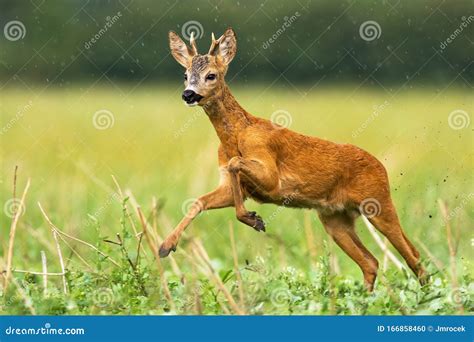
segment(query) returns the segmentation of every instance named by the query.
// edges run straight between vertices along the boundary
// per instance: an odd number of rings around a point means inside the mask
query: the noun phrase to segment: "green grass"
[[[0,314],[11,314],[157,314],[169,312],[183,314],[220,314],[234,311],[227,298],[210,275],[205,262],[193,254],[194,240],[203,245],[213,268],[239,306],[251,314],[450,314],[473,311],[472,229],[474,220],[472,193],[473,141],[472,126],[455,131],[448,124],[448,114],[458,109],[473,113],[473,94],[467,90],[453,88],[440,92],[433,89],[406,89],[391,96],[380,90],[350,87],[317,88],[305,95],[303,90],[251,86],[234,88],[236,97],[248,111],[268,119],[275,110],[285,110],[292,115],[291,129],[337,142],[353,143],[376,155],[387,168],[391,182],[392,194],[403,226],[410,238],[420,250],[432,276],[432,283],[421,289],[412,275],[398,270],[389,262],[386,270],[381,269],[374,294],[367,294],[363,289],[361,272],[356,265],[331,242],[313,212],[261,205],[248,201],[248,206],[268,220],[267,233],[258,233],[237,221],[232,208],[202,213],[187,230],[174,256],[179,273],[168,258],[161,261],[174,306],[166,298],[156,263],[145,241],[136,266],[137,243],[131,222],[141,231],[133,200],[137,200],[150,224],[164,237],[183,216],[182,208],[186,201],[213,189],[217,184],[217,136],[201,108],[186,108],[181,102],[179,85],[167,87],[143,86],[137,89],[106,87],[26,90],[6,89],[1,93],[1,159],[0,202],[3,206],[12,198],[13,168],[19,166],[16,196],[20,197],[27,179],[31,177],[31,186],[26,198],[26,210],[19,220],[14,247],[13,270],[41,271],[41,250],[46,252],[49,273],[61,271],[51,230],[38,208],[39,201],[54,224],[69,235],[85,240],[117,261],[117,267],[93,250],[73,240],[65,238],[70,247],[60,240],[60,246],[66,262],[68,294],[63,294],[61,277],[49,276],[47,295],[43,293],[42,276],[13,272],[14,280],[7,293],[0,292]],[[439,209],[438,198],[447,204],[456,252],[454,257],[457,289],[453,284],[445,221]],[[228,224],[233,224],[240,272],[243,279],[244,304],[240,303],[239,281],[234,269]],[[103,108],[114,114],[114,126],[105,130],[97,130],[92,123],[93,114]],[[0,214],[0,256],[6,254],[11,219],[4,210]],[[362,239],[382,264],[384,256],[360,220],[358,230]],[[123,203],[115,194],[116,188],[110,175],[115,176],[124,192],[134,194]],[[157,198],[160,208],[157,215],[153,214],[153,198]],[[103,240],[117,241],[117,232],[124,242],[122,247]],[[308,230],[313,233],[313,241],[308,241]],[[0,268],[4,270],[5,256],[0,261]]]

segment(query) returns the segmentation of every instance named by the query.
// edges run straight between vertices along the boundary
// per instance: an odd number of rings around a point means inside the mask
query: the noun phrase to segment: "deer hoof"
[[[176,250],[176,245],[172,245],[171,247],[166,247],[164,243],[160,246],[159,253],[160,258],[164,258],[168,256],[172,250],[174,253]]]
[[[249,217],[255,221],[254,225],[251,226],[257,231],[261,231],[265,232],[265,224],[263,220],[255,211],[251,211],[250,213],[249,211]]]

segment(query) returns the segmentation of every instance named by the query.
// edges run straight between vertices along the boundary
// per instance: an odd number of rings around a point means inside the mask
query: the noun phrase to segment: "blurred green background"
[[[472,22],[472,0],[438,1],[425,0],[343,1],[318,0],[278,1],[153,1],[149,0],[95,1],[25,1],[3,0],[1,4],[0,24],[19,19],[24,25],[27,33],[23,39],[12,44],[4,39],[0,40],[0,76],[7,79],[14,75],[23,79],[66,86],[70,81],[91,80],[132,81],[144,79],[148,81],[176,80],[176,64],[168,55],[167,31],[174,30],[181,34],[183,27],[198,27],[198,45],[201,52],[208,52],[211,32],[221,34],[228,25],[234,28],[239,40],[239,52],[230,71],[231,76],[239,73],[236,81],[242,82],[258,80],[272,81],[279,75],[281,82],[306,82],[313,84],[323,76],[327,82],[354,80],[361,81],[368,77],[366,83],[375,85],[379,82],[403,83],[415,76],[417,80],[429,80],[439,85],[461,77],[471,83],[474,77],[472,58],[474,53],[473,36],[473,25],[467,25],[454,41],[443,49],[441,44],[458,29],[462,22]],[[367,21],[375,21],[381,28],[379,38],[369,42],[359,36],[360,25]],[[88,42],[110,21],[114,22],[95,44],[86,49]],[[276,33],[278,38],[266,47],[265,43]],[[120,12],[121,16],[116,22],[112,18]],[[277,33],[284,26],[284,33]]]
[[[450,261],[444,220],[439,210],[438,199],[446,203],[456,246],[456,265],[459,276],[472,272],[474,213],[472,112],[474,108],[473,32],[472,1],[176,1],[0,1],[0,127],[0,257],[5,255],[10,224],[14,168],[18,164],[18,198],[29,176],[32,181],[17,233],[13,264],[14,268],[41,270],[40,250],[46,250],[51,261],[50,272],[58,271],[50,231],[36,204],[40,202],[56,225],[68,233],[94,243],[103,238],[113,238],[121,229],[121,205],[114,197],[115,187],[110,175],[115,175],[122,188],[130,190],[148,217],[152,211],[152,199],[156,197],[164,204],[157,228],[164,237],[181,218],[189,200],[213,189],[217,184],[217,136],[202,109],[185,107],[181,99],[183,70],[168,53],[167,31],[174,30],[181,35],[194,31],[201,37],[196,41],[201,52],[207,52],[212,31],[218,35],[231,25],[238,36],[238,51],[226,79],[239,102],[252,114],[267,118],[283,110],[292,130],[338,142],[357,144],[380,159],[388,169],[393,197],[405,230],[426,259],[435,260],[446,282]],[[189,228],[175,255],[178,263],[188,275],[195,271],[184,253],[192,236],[201,238],[217,270],[232,269],[228,224],[234,222],[239,260],[251,265],[261,259],[270,270],[277,271],[290,266],[311,276],[315,259],[327,254],[326,240],[338,275],[361,280],[360,271],[348,257],[332,245],[314,213],[247,203],[269,222],[266,234],[259,234],[238,222],[232,208],[201,214]],[[360,221],[357,227],[365,243],[382,263],[383,255]],[[68,253],[68,268],[83,269],[77,259]],[[72,246],[85,255],[91,251],[74,242]],[[113,246],[103,245],[109,253],[120,254]],[[315,232],[309,242],[306,227]]]

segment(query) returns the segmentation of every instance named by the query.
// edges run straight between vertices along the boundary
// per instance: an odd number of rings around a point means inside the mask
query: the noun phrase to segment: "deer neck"
[[[252,116],[242,108],[231,93],[226,84],[224,87],[220,95],[205,105],[204,109],[214,127],[217,134],[225,150],[229,157],[239,155],[237,147],[238,139],[238,134],[244,129],[252,123]]]

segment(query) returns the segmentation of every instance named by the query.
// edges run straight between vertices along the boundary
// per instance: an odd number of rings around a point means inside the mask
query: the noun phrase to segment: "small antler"
[[[217,41],[215,38],[215,36],[213,32],[211,35],[211,45],[208,54],[213,54],[218,45],[219,45],[221,39],[220,37]]]
[[[190,39],[190,44],[192,49],[192,53],[193,52],[195,56],[196,54],[197,56],[198,52],[196,44],[194,37],[194,32],[191,32]]]

